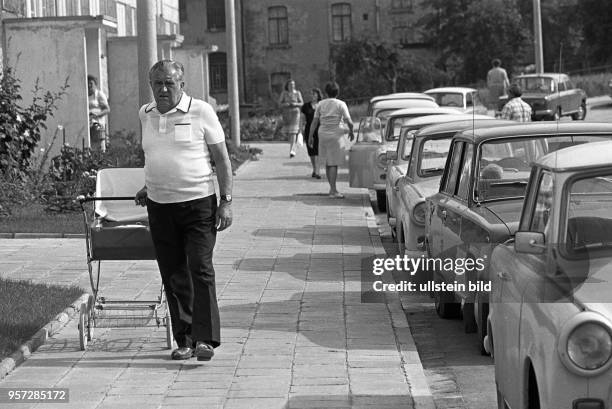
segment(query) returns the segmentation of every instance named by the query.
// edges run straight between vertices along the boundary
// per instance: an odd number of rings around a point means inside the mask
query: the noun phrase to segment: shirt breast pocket
[[[180,124],[175,124],[174,129],[174,138],[175,142],[190,142],[192,139],[192,128],[191,123],[182,123]]]

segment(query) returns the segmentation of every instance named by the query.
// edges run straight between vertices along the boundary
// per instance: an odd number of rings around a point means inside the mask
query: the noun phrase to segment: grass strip
[[[39,330],[65,309],[84,292],[82,288],[74,286],[66,287],[42,284],[35,284],[30,281],[16,280],[11,280],[0,278],[0,359],[5,358],[17,350],[19,346],[28,340]]]

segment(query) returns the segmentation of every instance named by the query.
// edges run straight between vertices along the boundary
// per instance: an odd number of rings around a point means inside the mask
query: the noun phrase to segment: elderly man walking
[[[198,360],[210,360],[214,354],[214,348],[220,345],[220,324],[215,285],[215,274],[212,258],[217,232],[229,227],[232,222],[231,202],[232,172],[222,127],[213,108],[205,102],[188,96],[183,90],[183,64],[170,60],[161,60],[149,70],[149,78],[155,101],[141,107],[139,113],[142,129],[142,146],[145,156],[145,187],[135,194],[137,204],[146,205],[155,252],[171,315],[173,334],[178,348],[172,351],[171,358],[178,360],[188,359],[195,355]],[[219,186],[221,200],[217,203],[210,158],[214,160]]]

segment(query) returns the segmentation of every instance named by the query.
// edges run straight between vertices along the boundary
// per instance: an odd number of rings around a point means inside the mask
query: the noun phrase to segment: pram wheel
[[[83,352],[87,347],[88,337],[87,330],[86,326],[88,318],[85,316],[88,315],[87,307],[87,303],[82,303],[80,308],[78,328],[79,330],[79,336],[80,348]]]
[[[171,317],[168,315],[164,318],[164,324],[166,327],[166,335],[167,347],[168,349],[172,349],[173,345],[173,339]]]
[[[95,304],[94,296],[90,295],[88,299],[87,308],[87,340],[91,342],[93,337],[95,324],[94,310]]]

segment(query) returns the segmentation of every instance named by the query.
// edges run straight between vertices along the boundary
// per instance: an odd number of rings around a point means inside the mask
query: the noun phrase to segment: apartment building
[[[279,95],[283,85],[288,78],[293,78],[299,88],[305,90],[314,86],[322,87],[326,81],[334,77],[333,66],[330,62],[330,52],[333,46],[355,38],[367,37],[375,40],[398,43],[419,53],[426,48],[418,23],[423,14],[420,0],[235,0],[239,59],[240,95],[242,104],[270,105]],[[211,94],[220,101],[224,101],[227,89],[226,64],[226,41],[224,0],[179,0],[179,15],[181,31],[185,38],[185,43],[216,44],[219,48],[217,52],[209,56],[210,84]]]

